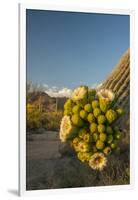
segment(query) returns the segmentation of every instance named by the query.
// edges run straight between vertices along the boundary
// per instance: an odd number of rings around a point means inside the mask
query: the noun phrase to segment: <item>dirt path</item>
[[[60,142],[58,138],[58,133],[56,132],[47,132],[43,134],[33,135],[31,135],[31,137],[30,141],[27,141],[27,160],[34,160],[51,159],[57,158],[61,155],[58,153],[59,145]]]

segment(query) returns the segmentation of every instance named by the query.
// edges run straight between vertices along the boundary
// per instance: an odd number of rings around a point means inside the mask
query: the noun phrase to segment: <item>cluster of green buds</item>
[[[86,86],[81,86],[75,89],[72,94],[70,99],[67,100],[64,105],[64,116],[62,119],[60,127],[60,138],[62,142],[67,142],[69,141],[77,154],[78,159],[82,162],[87,162],[92,169],[97,170],[102,170],[106,166],[107,162],[107,158],[109,154],[119,149],[119,141],[121,140],[123,133],[116,124],[117,119],[122,116],[124,112],[123,108],[114,106],[115,102],[115,95],[112,91],[105,89],[98,91],[94,89],[90,89]]]

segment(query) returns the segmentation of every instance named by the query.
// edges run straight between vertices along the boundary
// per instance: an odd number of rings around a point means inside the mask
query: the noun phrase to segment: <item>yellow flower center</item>
[[[102,162],[102,158],[100,156],[95,158],[95,163],[98,164]]]
[[[64,129],[68,129],[69,128],[69,124],[68,123],[64,123],[63,127]]]

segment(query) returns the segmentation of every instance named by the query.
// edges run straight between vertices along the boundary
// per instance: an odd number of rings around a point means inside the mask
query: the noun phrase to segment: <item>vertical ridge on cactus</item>
[[[129,124],[123,123],[125,118],[125,121],[129,121],[130,111],[129,112],[130,102],[130,50],[128,49],[121,58],[118,63],[113,70],[103,82],[99,89],[111,89],[116,95],[116,100],[118,105],[122,106],[125,110],[126,111],[124,117],[119,119],[118,122],[119,123],[121,124],[121,128],[124,129],[129,129]]]

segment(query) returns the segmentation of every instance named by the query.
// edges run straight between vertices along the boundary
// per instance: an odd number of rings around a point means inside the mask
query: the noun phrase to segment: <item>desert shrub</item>
[[[27,129],[34,129],[39,128],[43,125],[42,124],[41,118],[42,114],[39,110],[39,109],[34,106],[30,104],[27,104],[27,113],[26,111],[27,117],[26,116],[27,122]]]
[[[58,112],[51,111],[53,112],[45,112],[44,116],[42,117],[44,117],[43,121],[44,119],[43,123],[44,123],[45,120],[45,122],[44,127],[48,130],[58,131],[60,127],[60,122],[62,118],[63,114],[62,111],[56,111]]]
[[[32,129],[45,128],[47,130],[57,130],[55,131],[59,130],[60,122],[60,121],[62,117],[62,111],[53,112],[55,111],[44,112],[40,111],[38,107],[31,104],[27,104],[27,128],[28,130]]]

